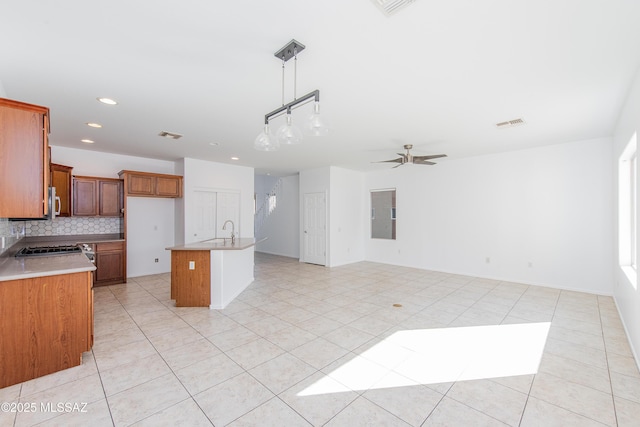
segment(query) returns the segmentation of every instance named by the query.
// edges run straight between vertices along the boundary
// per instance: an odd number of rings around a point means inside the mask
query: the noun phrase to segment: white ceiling
[[[333,165],[362,170],[383,169],[392,166],[370,162],[396,157],[403,144],[414,144],[416,155],[447,153],[451,159],[550,144],[610,136],[640,62],[640,0],[418,0],[388,18],[369,0],[237,0],[224,2],[200,0],[93,1],[79,0],[23,0],[4,3],[0,10],[0,80],[8,98],[49,106],[52,118],[50,141],[54,145],[170,160],[188,157],[255,167],[258,173],[284,174],[315,167]],[[331,134],[322,138],[307,137],[302,145],[284,147],[278,152],[257,152],[252,143],[263,127],[264,115],[281,105],[281,62],[272,55],[293,38],[307,46],[298,59],[298,96],[319,88],[323,115],[331,121]],[[285,103],[293,99],[293,61],[288,61]],[[496,123],[521,117],[527,122],[524,126],[496,130]],[[177,142],[156,136],[162,130],[185,135]],[[100,96],[115,98],[120,104],[111,108],[95,101]],[[311,105],[293,112],[294,121],[304,119]],[[85,122],[101,122],[103,129],[90,129]],[[83,137],[96,140],[92,146],[80,142]]]

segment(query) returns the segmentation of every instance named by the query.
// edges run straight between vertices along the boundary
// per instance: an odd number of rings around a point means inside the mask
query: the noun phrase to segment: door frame
[[[301,225],[301,231],[300,236],[301,238],[300,253],[301,251],[300,262],[303,262],[318,265],[329,266],[329,223],[329,218],[328,211],[329,207],[328,198],[328,193],[325,189],[324,191],[312,191],[303,193],[301,208],[301,215],[302,219],[300,223]],[[306,217],[306,196],[313,194],[322,194],[324,198],[324,264],[312,263],[305,259],[305,231],[307,218]]]

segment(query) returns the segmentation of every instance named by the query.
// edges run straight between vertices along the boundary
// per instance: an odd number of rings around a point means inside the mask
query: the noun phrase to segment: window
[[[371,190],[371,238],[396,240],[396,189],[389,190]]]
[[[638,178],[637,173],[637,137],[635,132],[628,143],[619,159],[618,204],[619,216],[618,220],[619,254],[619,264],[626,273],[634,288],[637,288],[637,236],[638,232],[637,221],[637,217],[638,213],[637,208]]]
[[[271,213],[274,211],[277,205],[277,197],[275,193],[272,193],[267,195],[268,199],[268,212]]]
[[[637,204],[637,154],[634,150],[633,156],[629,160],[629,176],[630,174],[629,196],[630,200],[629,215],[630,233],[629,231],[630,243],[630,265],[635,269],[637,269]]]

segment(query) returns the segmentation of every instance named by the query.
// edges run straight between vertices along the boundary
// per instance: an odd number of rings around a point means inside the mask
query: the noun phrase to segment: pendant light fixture
[[[262,151],[274,151],[279,149],[280,145],[291,145],[300,143],[303,139],[303,135],[299,128],[295,126],[291,111],[313,100],[314,102],[312,114],[308,118],[304,125],[305,131],[313,136],[322,136],[327,134],[329,129],[325,121],[320,117],[319,100],[319,89],[311,92],[299,98],[296,97],[297,63],[297,55],[306,47],[295,40],[291,40],[288,44],[274,54],[278,58],[282,60],[282,106],[265,115],[264,129],[256,138],[254,144],[254,149]],[[285,104],[284,100],[285,64],[290,58],[294,58],[294,100]],[[269,120],[273,118],[278,117],[284,113],[286,114],[285,123],[277,129],[275,136],[270,129]]]

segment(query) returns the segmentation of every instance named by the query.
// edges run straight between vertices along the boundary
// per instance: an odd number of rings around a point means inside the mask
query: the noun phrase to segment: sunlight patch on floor
[[[345,392],[345,386],[352,390],[362,390],[483,379],[527,375],[537,373],[550,326],[550,322],[411,330],[398,331],[354,358],[338,367],[310,386],[299,392],[298,396]]]

